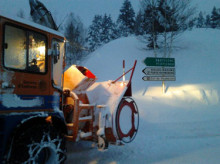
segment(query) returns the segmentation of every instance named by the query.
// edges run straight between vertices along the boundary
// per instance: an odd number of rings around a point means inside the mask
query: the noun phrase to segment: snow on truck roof
[[[58,35],[59,36],[64,37],[64,35],[60,32],[47,27],[33,22],[19,17],[10,15],[9,14],[0,12],[0,17],[4,17],[4,18],[12,20],[19,23],[24,23],[22,24],[28,25],[41,30],[44,31],[48,32],[52,34]]]

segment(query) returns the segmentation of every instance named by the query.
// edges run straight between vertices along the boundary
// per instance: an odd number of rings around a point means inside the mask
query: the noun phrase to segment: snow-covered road
[[[220,135],[219,131],[220,119],[212,120],[189,122],[184,122],[156,123],[150,123],[141,118],[139,132],[134,142],[120,147],[116,146],[110,146],[108,151],[103,152],[99,152],[96,147],[92,147],[92,144],[88,142],[68,143],[68,157],[67,164],[76,163],[86,163],[95,164],[99,163],[101,164],[106,163],[110,164],[119,163],[132,163],[154,163],[169,164],[173,163],[180,164],[193,164],[197,163],[202,164],[202,163],[207,164],[207,163],[218,164],[220,160],[219,154],[220,150]]]

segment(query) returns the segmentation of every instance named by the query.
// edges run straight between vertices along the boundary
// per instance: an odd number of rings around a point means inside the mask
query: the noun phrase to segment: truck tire
[[[65,159],[66,159],[65,152],[65,143],[64,136],[56,130],[53,126],[45,124],[38,124],[40,125],[35,125],[19,134],[19,137],[17,134],[12,144],[11,149],[8,154],[8,163],[12,163],[37,164],[51,164],[49,163],[57,164],[64,163]]]

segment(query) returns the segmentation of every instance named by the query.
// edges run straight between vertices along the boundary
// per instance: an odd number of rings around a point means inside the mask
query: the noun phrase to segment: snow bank
[[[166,86],[166,93],[162,94],[162,82],[143,81],[142,78],[144,75],[141,71],[146,67],[143,62],[144,59],[149,56],[153,56],[153,51],[144,51],[143,49],[146,45],[134,37],[126,38],[122,38],[109,43],[93,53],[85,64],[97,76],[100,81],[111,79],[113,80],[122,74],[122,60],[125,59],[127,69],[132,66],[133,60],[138,59],[137,67],[133,79],[133,91],[135,99],[146,100],[147,104],[153,101],[173,107],[178,107],[188,109],[208,108],[212,106],[219,105],[220,101],[220,89],[219,84],[220,78],[219,74],[220,70],[220,64],[219,66],[220,57],[218,53],[220,50],[219,41],[220,43],[220,34],[219,30],[203,29],[195,29],[197,30],[187,32],[179,38],[174,46],[173,55],[176,61],[176,81],[172,82],[165,82]]]

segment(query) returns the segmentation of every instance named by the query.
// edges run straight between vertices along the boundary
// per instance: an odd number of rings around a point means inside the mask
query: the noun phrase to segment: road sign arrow
[[[141,71],[147,75],[156,76],[175,76],[175,68],[173,67],[147,67]]]

